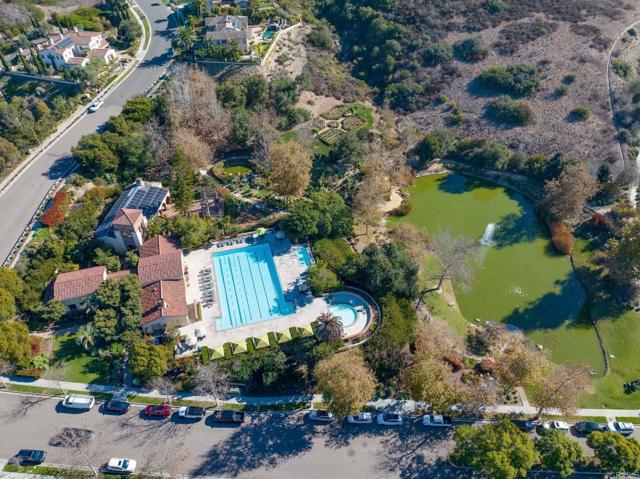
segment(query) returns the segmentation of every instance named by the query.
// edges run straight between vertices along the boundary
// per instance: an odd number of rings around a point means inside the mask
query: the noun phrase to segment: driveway
[[[55,180],[67,174],[74,163],[71,157],[71,150],[83,135],[100,130],[111,116],[119,114],[126,100],[136,95],[143,94],[165,71],[171,56],[171,32],[175,27],[173,16],[169,17],[169,11],[160,1],[138,0],[138,4],[148,18],[152,31],[150,47],[140,65],[106,98],[103,106],[96,112],[83,117],[43,154],[0,195],[0,210],[2,214],[0,224],[0,260],[4,260]]]

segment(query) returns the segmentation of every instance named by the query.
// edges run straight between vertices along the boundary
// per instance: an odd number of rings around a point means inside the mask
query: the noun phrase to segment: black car
[[[103,408],[104,412],[109,412],[123,414],[129,411],[130,405],[127,401],[115,399],[110,399],[104,403]]]
[[[212,415],[212,417],[215,422],[228,423],[235,423],[240,424],[244,423],[245,419],[245,413],[241,411],[227,410],[215,410]]]
[[[602,430],[600,424],[593,422],[583,421],[585,422],[579,422],[575,424],[575,430],[580,433],[585,435]]]
[[[535,426],[533,422],[529,420],[523,420],[513,419],[512,422],[516,427],[522,431],[527,432],[529,432],[533,430]]]
[[[18,452],[15,457],[21,464],[40,464],[45,460],[47,455],[46,451],[40,450],[35,450],[25,449]]]

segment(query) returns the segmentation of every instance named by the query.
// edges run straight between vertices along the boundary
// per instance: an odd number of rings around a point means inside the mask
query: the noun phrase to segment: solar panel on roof
[[[74,44],[73,40],[69,38],[65,38],[67,39],[62,39],[62,40],[58,42],[57,46],[60,47],[65,48]]]

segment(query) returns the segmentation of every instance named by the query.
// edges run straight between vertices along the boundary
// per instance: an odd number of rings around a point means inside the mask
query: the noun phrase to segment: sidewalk
[[[80,383],[42,379],[33,380],[26,378],[11,377],[5,379],[8,384],[23,385],[51,389],[59,389],[92,393],[106,393],[120,396],[133,395],[151,398],[162,398],[167,397],[157,391],[131,387],[121,387],[105,385]],[[306,395],[268,396],[261,397],[247,396],[237,396],[226,400],[218,401],[222,404],[257,405],[279,405],[305,402],[309,403],[322,402],[322,395]],[[426,406],[424,403],[410,400],[401,400],[383,399],[370,402],[367,404],[378,409],[400,411],[407,413]],[[609,418],[618,417],[640,417],[640,409],[577,409],[576,416],[583,416],[587,417],[602,416]],[[534,415],[538,413],[538,408],[531,406],[498,405],[488,408],[489,412],[504,414],[515,414]],[[215,402],[214,397],[194,395],[187,391],[178,393],[174,396],[180,400],[199,402]],[[562,416],[563,414],[558,410],[544,410],[545,414]]]

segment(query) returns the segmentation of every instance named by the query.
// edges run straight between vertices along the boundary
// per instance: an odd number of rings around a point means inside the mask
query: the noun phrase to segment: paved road
[[[444,460],[452,444],[449,431],[427,430],[414,422],[398,428],[385,428],[377,426],[352,426],[345,424],[318,425],[309,423],[302,414],[280,415],[253,415],[243,427],[229,427],[212,424],[209,420],[192,423],[181,422],[174,418],[157,420],[141,418],[141,409],[133,407],[125,416],[104,415],[96,407],[92,411],[74,414],[61,411],[58,404],[59,399],[35,398],[37,402],[26,405],[23,395],[0,394],[0,458],[9,458],[21,448],[40,448],[48,451],[48,462],[73,466],[102,465],[109,457],[124,456],[136,459],[142,469],[149,473],[249,479],[325,479],[329,478],[414,479],[438,478],[445,479],[474,478],[468,471],[455,469]],[[86,445],[77,450],[48,446],[49,440],[64,428],[75,427],[92,430],[95,434]]]
[[[152,31],[150,48],[139,66],[105,100],[103,107],[95,113],[84,116],[51,147],[43,154],[8,188],[0,196],[0,261],[4,260],[54,181],[69,171],[74,162],[70,159],[71,149],[83,135],[99,130],[110,117],[118,114],[126,100],[133,96],[144,93],[164,72],[170,59],[171,30],[175,27],[173,17],[169,18],[169,12],[160,0],[138,0],[139,5],[149,20]]]

